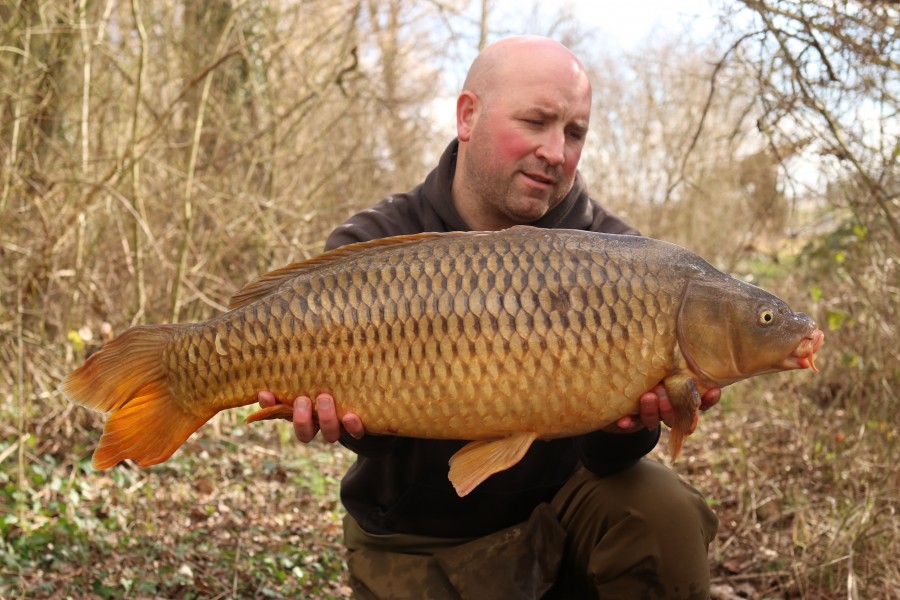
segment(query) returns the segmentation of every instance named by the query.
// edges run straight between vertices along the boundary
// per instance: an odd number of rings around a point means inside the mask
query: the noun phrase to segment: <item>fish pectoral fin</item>
[[[688,375],[677,375],[667,378],[664,382],[665,388],[672,404],[676,417],[675,422],[671,429],[669,448],[671,460],[675,460],[679,455],[686,437],[694,431],[697,425],[701,401],[700,394],[694,379]]]
[[[261,409],[251,414],[245,418],[245,423],[252,423],[257,421],[284,418],[292,420],[293,416],[293,406],[281,403],[274,404],[275,405]]]
[[[463,447],[450,458],[449,479],[460,497],[465,496],[486,479],[495,473],[508,469],[519,462],[539,435],[533,432],[521,432],[499,439],[473,441]]]

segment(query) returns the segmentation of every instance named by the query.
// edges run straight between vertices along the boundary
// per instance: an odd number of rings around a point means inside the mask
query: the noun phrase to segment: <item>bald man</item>
[[[342,481],[341,498],[348,512],[344,524],[351,583],[357,598],[511,599],[516,598],[707,598],[709,589],[707,548],[717,529],[717,520],[700,494],[663,465],[645,458],[660,438],[660,422],[673,423],[674,412],[662,385],[640,397],[640,411],[603,430],[582,436],[535,443],[519,464],[488,479],[466,497],[459,498],[446,477],[448,460],[466,442],[367,435],[358,414],[336,417],[335,400],[328,393],[294,399],[293,423],[297,439],[309,443],[320,429],[327,442],[339,440],[359,456]],[[591,107],[591,85],[582,63],[565,47],[547,38],[521,36],[504,39],[487,47],[473,62],[457,103],[457,138],[447,147],[437,167],[414,190],[389,197],[339,226],[327,240],[326,248],[402,234],[501,229],[520,224],[635,235],[639,232],[590,198],[577,170],[588,129]],[[704,395],[702,409],[718,402],[718,389]],[[260,404],[266,407],[277,401],[270,392],[260,392]]]

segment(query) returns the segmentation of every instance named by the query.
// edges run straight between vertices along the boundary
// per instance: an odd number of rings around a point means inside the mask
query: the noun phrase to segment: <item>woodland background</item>
[[[218,417],[163,466],[95,472],[88,462],[103,419],[66,403],[55,389],[62,377],[104,342],[133,324],[201,320],[223,311],[232,293],[264,271],[318,253],[329,230],[355,211],[420,182],[453,134],[453,100],[470,60],[485,43],[511,33],[545,33],[571,46],[593,73],[595,107],[582,169],[595,196],[651,236],[684,244],[722,268],[770,289],[818,320],[827,333],[818,376],[806,372],[772,376],[729,387],[720,406],[705,415],[675,469],[705,494],[722,520],[711,554],[715,598],[900,598],[896,390],[900,373],[900,208],[898,96],[900,92],[900,13],[895,2],[835,0],[738,0],[715,6],[722,18],[711,41],[679,34],[651,37],[634,53],[612,51],[565,9],[522,15],[521,24],[497,21],[491,0],[191,0],[37,0],[0,3],[0,597],[47,598],[347,597],[336,483],[352,458],[336,446],[294,444],[287,424],[244,427],[240,410]]]

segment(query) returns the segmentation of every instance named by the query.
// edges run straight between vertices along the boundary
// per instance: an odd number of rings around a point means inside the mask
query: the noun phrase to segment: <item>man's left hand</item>
[[[639,400],[640,410],[639,414],[623,416],[614,423],[606,427],[604,431],[611,433],[632,433],[643,428],[650,429],[656,429],[661,422],[670,427],[675,423],[675,412],[664,386],[660,383],[653,390],[643,393]],[[719,402],[721,395],[721,388],[711,388],[702,396],[700,409],[704,411],[710,409]]]

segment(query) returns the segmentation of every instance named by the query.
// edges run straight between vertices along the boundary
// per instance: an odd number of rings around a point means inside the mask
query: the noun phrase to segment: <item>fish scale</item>
[[[535,439],[577,435],[596,430],[638,410],[638,396],[664,381],[677,417],[673,429],[673,452],[694,426],[701,392],[762,372],[807,366],[821,343],[821,333],[806,315],[791,313],[776,297],[722,273],[682,247],[644,238],[519,227],[501,232],[416,235],[358,244],[277,270],[246,286],[232,301],[232,310],[199,324],[133,327],[96,354],[64,381],[60,389],[77,403],[110,413],[93,462],[103,469],[129,457],[146,466],[165,460],[215,412],[253,403],[259,390],[270,389],[282,402],[252,415],[251,420],[291,415],[293,397],[332,393],[339,414],[357,413],[369,434],[394,434],[426,438],[475,440],[451,459],[450,477],[462,496],[492,473],[515,464]],[[779,316],[776,326],[757,331],[760,306]]]

